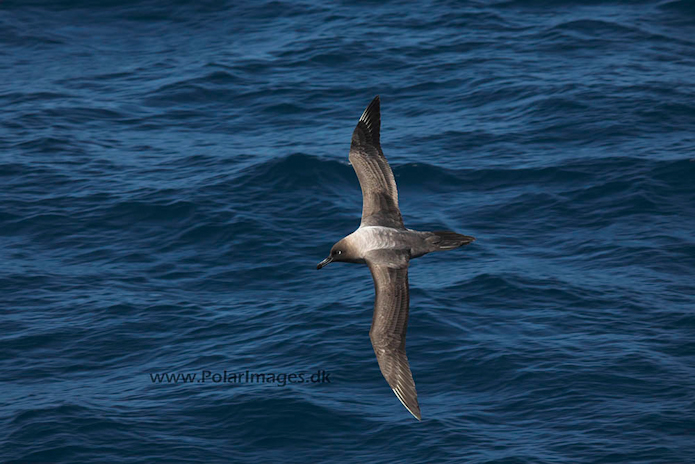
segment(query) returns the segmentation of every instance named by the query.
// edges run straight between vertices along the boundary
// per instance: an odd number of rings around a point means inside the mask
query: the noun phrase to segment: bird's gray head
[[[345,238],[334,244],[329,255],[329,256],[317,265],[317,269],[320,269],[328,264],[335,261],[338,262],[356,262],[357,260],[353,255],[352,248]]]

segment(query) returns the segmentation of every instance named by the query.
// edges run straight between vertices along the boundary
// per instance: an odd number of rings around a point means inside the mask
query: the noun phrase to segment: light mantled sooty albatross
[[[375,284],[375,304],[370,336],[381,372],[399,400],[414,417],[421,421],[421,415],[415,386],[405,349],[409,309],[408,265],[410,260],[435,251],[451,250],[471,243],[476,238],[449,231],[421,232],[405,228],[398,204],[398,194],[394,176],[380,146],[380,99],[377,95],[363,113],[353,133],[349,159],[359,179],[363,196],[363,208],[360,228],[339,241],[331,248],[330,255],[317,265],[318,270],[332,262],[343,262],[365,264],[369,266]]]

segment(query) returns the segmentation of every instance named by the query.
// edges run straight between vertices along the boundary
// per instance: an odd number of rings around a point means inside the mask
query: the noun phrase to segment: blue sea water
[[[201,462],[680,463],[695,462],[695,10],[690,1],[358,1],[6,1],[0,2],[0,455],[2,462]],[[373,284],[367,267],[341,264],[315,270],[334,242],[358,227],[361,208],[359,184],[347,158],[352,130],[364,108],[377,93],[382,98],[382,145],[395,173],[406,226],[421,230],[451,229],[478,238],[470,247],[416,259],[410,266],[411,312],[407,346],[423,416],[419,423],[402,407],[380,373],[368,336],[373,306]],[[289,382],[283,375],[314,377],[323,369],[326,382]],[[267,374],[266,381],[246,381],[246,374]]]

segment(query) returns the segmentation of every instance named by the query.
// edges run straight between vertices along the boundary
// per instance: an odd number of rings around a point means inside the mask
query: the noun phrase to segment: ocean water
[[[695,463],[695,7],[689,1],[337,1],[4,1],[0,5],[0,461],[6,462],[209,462],[670,463]],[[362,201],[357,179],[347,159],[352,131],[364,108],[377,93],[382,98],[382,146],[395,172],[406,226],[421,230],[451,229],[478,238],[470,247],[416,259],[410,266],[411,312],[407,346],[424,420],[417,422],[400,404],[381,375],[368,336],[373,306],[373,284],[367,267],[337,264],[315,271],[333,243],[358,227]]]

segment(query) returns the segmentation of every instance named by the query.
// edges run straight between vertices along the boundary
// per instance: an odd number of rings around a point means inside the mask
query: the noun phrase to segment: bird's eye
[[[337,250],[335,253],[337,254],[335,255],[339,255],[343,253],[342,252],[341,250]]]

